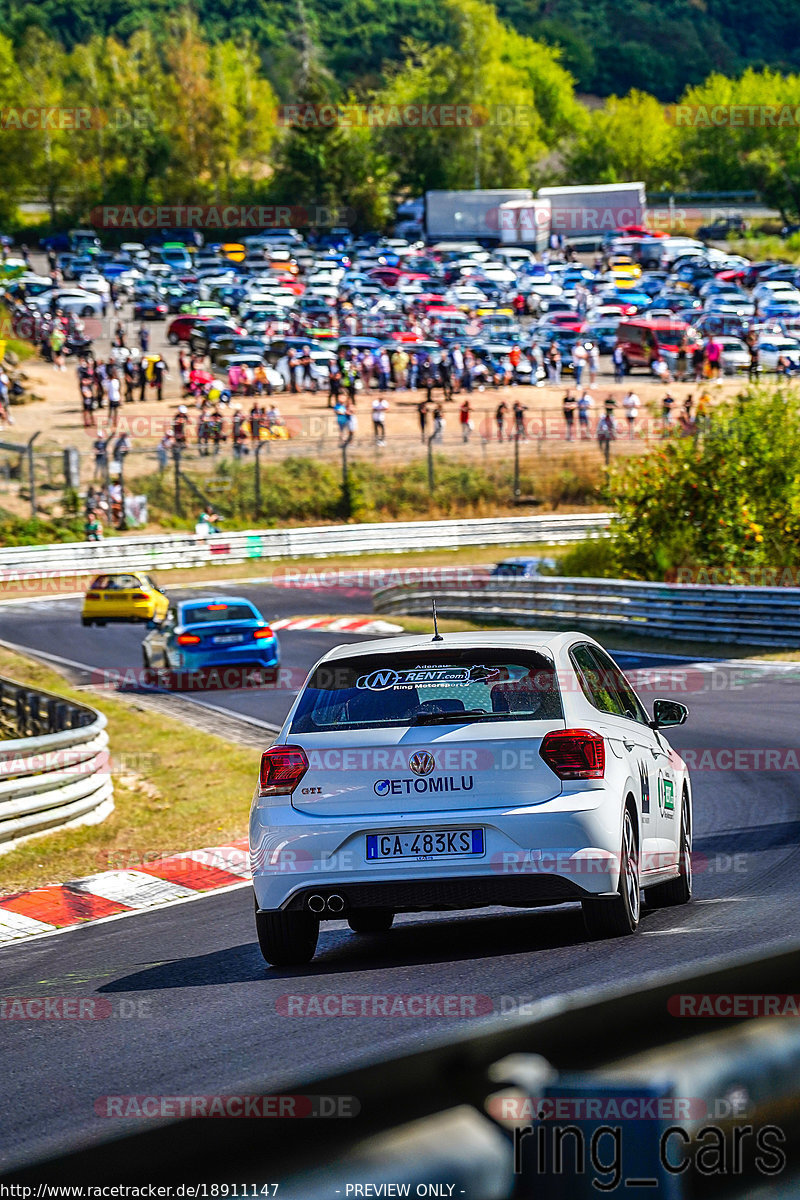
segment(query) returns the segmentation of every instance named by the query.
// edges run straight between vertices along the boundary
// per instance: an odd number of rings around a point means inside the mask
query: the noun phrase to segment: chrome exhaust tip
[[[324,912],[326,905],[325,900],[321,895],[313,894],[307,898],[307,908],[314,913],[318,914]]]
[[[328,897],[327,904],[328,911],[334,913],[342,913],[345,907],[345,900],[341,895],[335,894]]]

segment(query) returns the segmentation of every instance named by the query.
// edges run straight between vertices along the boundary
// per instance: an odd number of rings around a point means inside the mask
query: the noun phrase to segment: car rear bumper
[[[274,667],[279,665],[279,646],[276,638],[250,641],[234,647],[210,647],[196,652],[181,650],[179,668],[184,671],[199,671],[211,668],[220,669],[256,665],[263,667]]]
[[[306,816],[284,805],[252,810],[250,824],[251,865],[257,904],[262,911],[307,909],[310,897],[342,896],[345,908],[319,914],[332,920],[350,908],[379,906],[401,911],[472,908],[498,904],[521,906],[556,903],[615,892],[618,886],[621,809],[601,791],[576,794],[572,810],[562,796],[537,808],[450,811],[435,813],[324,819]],[[485,831],[483,855],[366,861],[366,838],[369,833],[460,830],[480,827]]]

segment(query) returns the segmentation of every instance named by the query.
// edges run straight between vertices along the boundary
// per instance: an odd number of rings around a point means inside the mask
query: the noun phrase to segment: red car
[[[201,314],[193,314],[187,313],[176,316],[167,328],[167,338],[171,345],[176,345],[183,341],[188,342],[191,329],[198,324],[212,318]]]
[[[567,312],[556,312],[547,316],[547,321],[548,325],[561,329],[569,331],[580,331],[584,322],[584,318],[577,312],[565,311]]]

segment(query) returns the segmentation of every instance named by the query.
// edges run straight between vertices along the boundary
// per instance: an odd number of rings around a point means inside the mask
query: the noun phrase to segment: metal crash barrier
[[[541,576],[523,579],[503,578],[465,579],[460,587],[423,587],[410,584],[389,585],[374,592],[374,611],[384,614],[429,615],[433,598],[440,616],[524,626],[531,628],[574,628],[664,638],[759,646],[800,647],[800,588],[652,583],[621,580]]]
[[[0,854],[12,849],[28,837],[61,827],[101,822],[113,811],[113,793],[105,716],[91,708],[0,677]]]
[[[88,542],[0,548],[0,593],[57,573],[86,576],[100,570],[161,570],[266,559],[345,555],[432,549],[454,549],[476,546],[510,546],[537,543],[564,544],[606,534],[612,514],[594,513],[586,515],[529,516],[494,519],[405,522],[237,531],[207,535],[162,535],[147,537],[121,537],[95,543]]]
[[[469,1200],[582,1200],[603,1194],[621,1197],[794,1196],[800,1183],[800,1025],[791,986],[800,979],[800,943],[768,954],[716,961],[700,970],[661,974],[632,992],[630,985],[589,989],[569,996],[535,1001],[472,1025],[462,1036],[437,1040],[395,1059],[322,1078],[298,1080],[275,1095],[253,1095],[253,1119],[145,1121],[133,1133],[123,1120],[118,1137],[0,1175],[1,1182],[33,1187],[52,1181],[59,1184],[153,1183],[185,1186],[182,1195],[231,1196],[219,1188],[236,1180],[252,1189],[237,1195],[275,1195],[306,1200],[338,1200],[368,1196],[465,1197]],[[268,1055],[253,1060],[253,1075]]]

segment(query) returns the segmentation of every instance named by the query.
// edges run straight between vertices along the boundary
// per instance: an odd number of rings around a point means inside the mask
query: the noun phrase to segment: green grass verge
[[[120,701],[101,699],[72,687],[49,668],[12,652],[0,650],[0,674],[92,706],[106,715],[112,760],[120,765],[114,776],[115,812],[102,824],[55,832],[30,841],[0,857],[0,893],[6,894],[89,875],[106,869],[131,868],[177,852],[221,844],[246,836],[250,800],[258,770],[259,752],[184,725],[180,721],[138,710]]]

